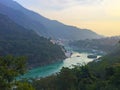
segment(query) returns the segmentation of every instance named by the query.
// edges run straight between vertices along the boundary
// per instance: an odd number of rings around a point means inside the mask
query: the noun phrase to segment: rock
[[[91,58],[97,58],[97,55],[89,55],[86,57]]]

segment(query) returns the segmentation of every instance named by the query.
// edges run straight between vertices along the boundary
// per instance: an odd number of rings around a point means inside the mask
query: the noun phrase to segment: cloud
[[[45,10],[53,10],[53,11],[66,9],[67,8],[71,8],[72,7],[81,5],[82,6],[87,5],[85,6],[92,5],[97,5],[102,1],[104,0],[14,0],[24,5],[25,7],[26,5],[30,7],[29,8],[32,6],[33,7]]]
[[[77,5],[90,5],[97,4],[103,0],[38,0],[34,1],[34,0],[33,1],[39,3],[37,5],[41,8],[47,10],[62,10],[67,8],[76,6]],[[32,0],[31,0],[31,1],[32,1]]]
[[[44,16],[53,20],[57,20],[66,24],[70,25],[74,25],[81,28],[88,28],[93,30],[101,34],[108,35],[116,35],[120,34],[120,29],[119,25],[120,21],[120,0],[15,0],[25,7],[29,9],[39,13]]]

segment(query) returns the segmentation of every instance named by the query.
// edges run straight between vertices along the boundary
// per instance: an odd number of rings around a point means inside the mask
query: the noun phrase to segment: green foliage
[[[3,90],[7,90],[11,89],[11,88],[13,85],[15,81],[14,81],[17,76],[24,74],[26,66],[26,61],[24,57],[15,57],[8,55],[10,56],[0,57],[0,90],[2,89]]]
[[[120,53],[119,55],[120,50],[119,49],[113,52],[113,53],[103,57],[98,61],[94,61],[88,64],[89,65],[79,66],[73,66],[75,67],[71,69],[69,68],[62,68],[62,70],[58,73],[55,75],[50,76],[46,78],[43,78],[39,80],[35,80],[33,83],[33,86],[37,87],[36,90],[120,90]]]
[[[18,82],[17,88],[14,90],[35,90],[31,84],[27,82],[20,82],[19,84]]]
[[[91,71],[92,71],[97,75],[103,78],[104,78],[105,74],[105,70],[108,69],[114,65],[119,64],[120,62],[120,51],[118,47],[118,50],[115,51],[101,58],[100,57],[98,61],[96,61],[90,62],[88,65]],[[111,71],[111,75],[112,73],[114,71]],[[102,72],[102,73],[101,74],[101,72]],[[110,73],[109,72],[109,74],[110,74]]]
[[[81,67],[76,67],[72,69],[66,68],[62,68],[60,72],[58,74],[54,75],[44,78],[43,78],[39,80],[37,80],[33,82],[33,86],[36,87],[36,90],[80,90],[78,89],[83,90],[87,90],[84,88],[88,85],[90,85],[94,80],[95,82],[95,79],[93,75],[89,70],[87,66],[79,66]]]
[[[81,50],[84,50],[88,52],[89,51],[96,50],[103,51],[108,53],[112,52],[112,50],[116,49],[116,46],[120,39],[119,35],[118,37],[103,38],[101,39],[94,39],[90,40],[92,39],[88,40],[90,39],[84,40],[75,41],[69,44],[73,46],[74,46]]]
[[[57,81],[57,76],[55,75],[50,76],[45,78],[41,78],[40,80],[34,80],[33,82],[33,86],[34,86],[36,90],[57,90],[57,85],[56,87]]]
[[[57,81],[58,89],[56,90],[74,90],[75,89],[75,85],[77,81],[77,78],[73,72],[73,71],[68,68],[62,68],[61,72],[57,75]]]

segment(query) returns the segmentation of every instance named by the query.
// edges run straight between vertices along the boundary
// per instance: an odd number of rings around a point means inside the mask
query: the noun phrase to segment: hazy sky
[[[51,19],[57,20],[69,25],[73,25],[81,28],[85,28],[90,29],[100,34],[107,36],[120,35],[120,0],[15,0],[24,6],[41,14],[42,15]]]

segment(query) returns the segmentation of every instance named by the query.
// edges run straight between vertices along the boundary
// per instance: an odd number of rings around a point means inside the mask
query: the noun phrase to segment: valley
[[[119,22],[119,15],[116,15],[116,11],[118,13],[119,10],[114,10],[117,5],[113,8],[113,0],[109,0],[111,4],[106,0],[43,0],[0,0],[0,90],[120,90],[120,47]],[[112,33],[114,29],[116,32]],[[103,36],[100,34],[104,32]],[[114,35],[116,36],[109,36]],[[106,34],[109,33],[109,35]]]
[[[37,78],[38,79],[43,77],[50,76],[50,75],[55,74],[59,72],[60,72],[60,70],[64,67],[73,68],[74,65],[83,65],[88,63],[94,60],[95,59],[97,59],[95,58],[92,59],[88,58],[87,57],[87,56],[92,54],[94,53],[84,52],[80,52],[72,51],[72,55],[64,60],[62,60],[59,62],[58,62],[45,66],[34,68],[33,69],[28,71],[24,76],[20,76],[20,78]],[[102,57],[101,56],[101,55],[97,55],[97,58]]]

